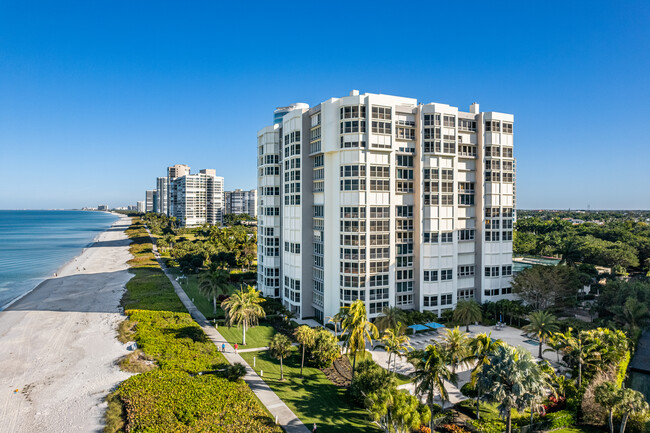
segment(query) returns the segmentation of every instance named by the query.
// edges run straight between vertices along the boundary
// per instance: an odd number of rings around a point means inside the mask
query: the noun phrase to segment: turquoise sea
[[[111,226],[119,217],[105,212],[81,211],[40,211],[0,210],[0,310],[10,301],[32,289],[45,279],[53,275],[60,267],[80,254],[84,248],[93,243],[96,237]]]

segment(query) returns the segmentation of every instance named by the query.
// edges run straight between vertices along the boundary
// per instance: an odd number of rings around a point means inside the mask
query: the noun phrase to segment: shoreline
[[[131,220],[127,215],[121,217],[104,231],[78,256],[62,266],[60,275],[46,279],[29,292],[12,301],[12,305],[0,313],[0,382],[0,432],[20,433],[74,431],[101,431],[104,426],[104,416],[107,406],[105,398],[115,387],[132,375],[119,369],[118,360],[129,353],[127,345],[117,341],[116,325],[125,318],[120,303],[126,284],[132,277],[128,263],[132,256],[129,251],[130,239],[125,235]]]
[[[62,276],[62,271],[69,265],[80,258],[86,251],[97,243],[102,235],[113,228],[117,224],[119,223],[122,218],[127,217],[124,215],[109,211],[101,211],[118,217],[118,219],[112,223],[109,227],[95,236],[92,241],[83,246],[79,254],[67,261],[55,270],[54,272],[56,276],[53,275],[45,276],[41,278],[34,278],[39,281],[31,288],[25,292],[11,299],[3,305],[0,305],[0,312],[4,311],[23,298],[36,290],[47,282],[48,280],[58,278]]]

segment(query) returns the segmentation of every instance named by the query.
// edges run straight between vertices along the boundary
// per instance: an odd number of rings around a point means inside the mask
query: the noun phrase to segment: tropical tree
[[[338,340],[338,327],[342,322],[345,317],[346,313],[345,309],[341,309],[340,311],[333,316],[329,316],[327,317],[328,321],[328,323],[333,323],[335,328],[335,336]]]
[[[300,377],[303,377],[303,371],[305,356],[305,350],[306,346],[311,346],[315,343],[316,334],[315,330],[310,327],[306,325],[302,325],[294,331],[294,336],[296,339],[296,341],[302,345],[302,356],[300,373]]]
[[[595,388],[595,401],[600,405],[608,410],[608,425],[610,433],[614,433],[614,425],[613,420],[614,410],[621,400],[621,389],[613,383],[609,382],[606,382],[599,385]]]
[[[478,322],[482,320],[482,311],[480,305],[474,301],[470,300],[459,300],[454,311],[453,315],[454,321],[464,324],[466,327],[466,332],[470,332],[469,324],[473,322]]]
[[[318,368],[329,367],[336,359],[340,357],[340,349],[337,338],[327,330],[323,329],[315,330],[315,335],[314,344],[310,347],[308,347],[309,355],[311,362]]]
[[[616,406],[623,414],[621,422],[620,433],[624,433],[628,419],[629,419],[630,415],[639,415],[646,416],[649,410],[650,410],[649,405],[645,400],[644,395],[640,392],[629,388],[621,389],[620,400]]]
[[[375,320],[375,324],[380,332],[384,332],[385,330],[390,328],[395,329],[397,328],[397,324],[401,322],[404,323],[405,321],[405,315],[404,310],[397,307],[385,307],[382,311],[381,315]]]
[[[458,364],[467,364],[467,359],[470,354],[469,349],[469,342],[470,340],[466,333],[460,331],[459,326],[452,329],[446,329],[440,344],[442,348],[442,352],[446,359],[452,366],[451,372],[455,374]]]
[[[585,366],[591,366],[595,364],[599,356],[597,343],[591,339],[588,331],[579,331],[573,336],[573,329],[569,328],[562,338],[565,343],[565,347],[561,350],[567,355],[563,358],[570,364],[577,368],[578,372],[578,390],[582,385],[582,374]]]
[[[353,356],[352,376],[354,376],[358,351],[365,357],[365,352],[366,342],[372,346],[373,340],[379,338],[379,333],[376,326],[368,320],[364,301],[356,300],[348,307],[346,307],[346,312],[345,317],[342,323],[342,329],[345,334],[345,347]]]
[[[406,393],[401,392],[394,387],[375,393],[370,393],[366,399],[367,409],[373,421],[383,432],[390,433],[409,433],[417,428],[421,425],[430,421],[431,417],[431,413],[428,407],[422,405],[416,397]]]
[[[390,371],[391,357],[393,358],[393,370],[396,370],[396,358],[403,355],[414,348],[409,344],[410,338],[403,333],[402,329],[403,325],[400,321],[395,328],[386,329],[381,339],[381,343],[375,347],[382,347],[388,354],[387,370]]]
[[[224,270],[215,269],[204,273],[200,276],[198,288],[201,294],[207,297],[211,297],[213,301],[213,314],[216,314],[217,305],[216,300],[218,295],[221,294],[228,295],[230,285],[229,282],[229,272]]]
[[[253,326],[257,324],[259,319],[265,317],[265,312],[261,305],[265,300],[255,288],[249,285],[245,292],[242,287],[239,291],[234,293],[227,299],[222,302],[221,307],[225,310],[227,326],[242,325],[242,345],[246,345],[246,330],[249,326]]]
[[[269,355],[274,358],[280,360],[280,375],[281,373],[280,381],[284,380],[283,373],[283,359],[290,355],[292,346],[291,342],[287,336],[277,332],[269,342]]]
[[[412,376],[415,387],[416,394],[425,396],[427,404],[432,414],[434,410],[434,399],[436,394],[440,395],[444,408],[444,402],[448,400],[448,393],[445,386],[445,380],[457,385],[457,375],[451,372],[447,367],[444,356],[441,352],[440,348],[434,345],[428,345],[423,351],[419,350],[410,353],[409,359],[414,366],[415,370]],[[430,422],[430,428],[432,428],[431,420]]]
[[[531,322],[523,328],[527,332],[533,333],[539,338],[539,352],[538,357],[542,360],[543,343],[544,345],[545,340],[559,330],[556,317],[548,312],[540,310],[541,311],[535,311],[528,315],[528,320]]]
[[[498,403],[498,409],[506,421],[507,433],[511,433],[511,409],[522,411],[535,400],[535,394],[541,385],[537,382],[541,376],[540,368],[528,351],[507,345],[497,347],[494,354],[489,357],[489,362],[481,370],[478,376],[479,386],[487,391],[486,395],[489,400]]]
[[[476,393],[476,401],[477,419],[480,419],[480,400],[483,396],[483,392],[478,383],[478,377],[483,368],[489,364],[489,359],[495,352],[497,348],[505,344],[502,340],[492,338],[490,333],[480,333],[469,341],[469,354],[467,359],[475,362],[474,368],[472,369],[470,382]]]

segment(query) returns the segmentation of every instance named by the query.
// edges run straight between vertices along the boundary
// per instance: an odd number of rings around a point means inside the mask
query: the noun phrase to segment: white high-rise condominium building
[[[171,184],[174,179],[190,174],[190,166],[183,164],[176,164],[167,168],[167,215],[172,217],[172,211],[170,206],[171,200]]]
[[[167,177],[159,177],[156,179],[157,191],[157,206],[155,212],[166,214],[168,214],[168,182]]]
[[[156,190],[147,190],[145,196],[145,212],[154,212],[155,210],[154,208],[156,200]]]
[[[480,112],[478,104],[472,104],[468,113],[443,103],[420,104],[416,99],[353,91],[349,96],[330,99],[312,108],[303,103],[276,109],[273,125],[258,131],[258,288],[267,296],[276,296],[299,317],[314,317],[320,321],[357,299],[365,301],[370,317],[375,317],[387,306],[439,313],[452,308],[459,299],[473,299],[479,302],[494,301],[512,296],[510,286],[512,270],[512,232],[514,205],[513,115],[494,112]]]
[[[145,211],[145,201],[137,201],[136,204],[136,208],[137,212],[142,213],[146,212]]]
[[[224,178],[216,175],[216,171],[212,169],[205,169],[196,174],[185,174],[172,180],[169,185],[169,209],[170,215],[176,217],[180,225],[186,227],[195,227],[207,223],[212,225],[221,224],[223,220],[224,208]]]
[[[248,191],[237,189],[233,191],[225,191],[225,214],[247,214],[254,218],[257,217],[257,190],[255,189]]]

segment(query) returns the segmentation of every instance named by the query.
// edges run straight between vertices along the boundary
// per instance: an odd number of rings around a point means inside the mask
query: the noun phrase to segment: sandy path
[[[115,361],[128,352],[126,346],[116,340],[115,326],[123,319],[119,305],[126,283],[131,277],[126,263],[131,257],[128,251],[129,241],[124,232],[130,222],[130,218],[121,218],[107,231],[100,235],[97,242],[60,270],[59,276],[45,281],[33,291],[0,313],[0,432],[98,432],[102,430],[106,395],[120,382],[130,375],[119,370]]]

